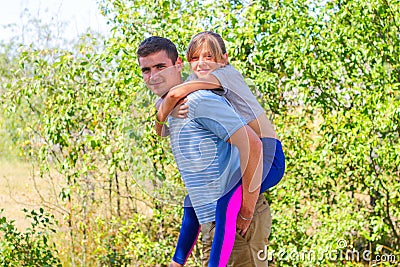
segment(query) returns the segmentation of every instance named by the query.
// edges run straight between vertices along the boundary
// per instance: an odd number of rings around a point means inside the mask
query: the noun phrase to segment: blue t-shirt
[[[170,116],[169,121],[170,137],[172,150],[180,172],[189,194],[190,199],[200,223],[201,224],[208,222],[215,221],[215,212],[217,200],[227,191],[227,186],[232,184],[232,178],[240,169],[240,161],[238,149],[227,142],[231,135],[247,123],[239,116],[225,98],[219,96],[208,90],[199,90],[187,96],[189,109],[187,118],[183,119],[174,118]]]

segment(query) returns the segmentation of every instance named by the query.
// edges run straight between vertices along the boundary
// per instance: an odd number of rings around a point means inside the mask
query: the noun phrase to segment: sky
[[[21,35],[23,22],[27,20],[26,9],[34,16],[40,18],[45,23],[54,23],[52,24],[68,22],[68,26],[64,28],[62,35],[67,39],[74,39],[86,31],[89,26],[94,31],[102,33],[106,35],[109,31],[109,27],[106,23],[106,19],[100,14],[96,0],[0,0],[0,41],[7,41],[14,36]],[[11,27],[3,27],[11,24],[15,25]]]

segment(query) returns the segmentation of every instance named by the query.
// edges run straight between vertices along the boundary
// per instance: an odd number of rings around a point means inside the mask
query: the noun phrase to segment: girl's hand
[[[176,118],[178,118],[183,119],[187,117],[188,109],[188,105],[186,104],[187,100],[187,97],[179,102],[178,103],[176,107],[172,110],[171,115],[172,116]]]

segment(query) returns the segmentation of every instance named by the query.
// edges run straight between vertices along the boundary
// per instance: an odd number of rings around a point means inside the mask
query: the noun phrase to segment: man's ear
[[[223,56],[225,63],[226,64],[230,63],[229,62],[228,55],[226,52]]]
[[[181,71],[183,67],[183,62],[181,58],[179,57],[178,57],[175,63],[175,65],[176,65],[178,70]]]

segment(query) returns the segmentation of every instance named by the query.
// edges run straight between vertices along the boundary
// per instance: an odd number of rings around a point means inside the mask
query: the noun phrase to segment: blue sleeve
[[[244,119],[240,117],[224,98],[215,95],[215,97],[206,98],[201,101],[197,106],[195,112],[195,118],[198,123],[218,136],[221,140],[227,141],[237,130],[246,125],[246,123]]]

